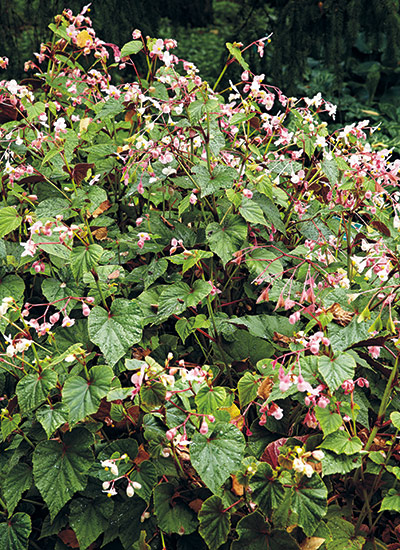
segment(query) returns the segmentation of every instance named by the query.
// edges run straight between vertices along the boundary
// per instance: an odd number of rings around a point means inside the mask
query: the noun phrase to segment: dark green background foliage
[[[179,40],[178,55],[197,64],[203,76],[212,83],[217,79],[226,59],[225,42],[241,41],[245,46],[273,32],[272,40],[261,60],[254,45],[246,55],[253,73],[265,73],[267,79],[284,90],[286,94],[311,96],[318,92],[338,105],[337,122],[342,125],[361,118],[368,118],[378,125],[384,119],[382,140],[386,146],[396,148],[400,142],[398,136],[400,127],[399,74],[400,17],[398,0],[288,0],[197,0],[190,2],[183,0],[153,0],[150,10],[147,3],[140,0],[103,0],[93,2],[90,13],[99,36],[119,45],[130,39],[133,28],[139,28],[144,35],[170,37]],[[10,58],[10,68],[3,74],[8,78],[20,78],[23,74],[23,62],[31,58],[31,51],[38,51],[40,42],[49,39],[48,20],[67,6],[77,14],[84,4],[78,0],[32,0],[0,0],[0,54]],[[229,77],[239,76],[239,67],[236,72],[229,70]],[[223,80],[222,85],[229,86],[228,80]],[[124,77],[128,80],[133,76],[127,73]]]

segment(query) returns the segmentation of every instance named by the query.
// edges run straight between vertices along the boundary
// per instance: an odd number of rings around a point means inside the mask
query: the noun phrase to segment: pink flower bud
[[[176,428],[172,428],[166,432],[166,438],[170,441],[172,441],[176,435],[177,431],[177,429]]]
[[[203,435],[207,434],[208,432],[208,425],[206,421],[204,420],[201,425],[200,429],[200,433]]]
[[[82,312],[85,317],[89,316],[90,313],[90,309],[88,305],[84,303],[82,305]]]
[[[57,312],[50,316],[49,320],[51,324],[54,324],[59,320],[60,314],[61,313]]]

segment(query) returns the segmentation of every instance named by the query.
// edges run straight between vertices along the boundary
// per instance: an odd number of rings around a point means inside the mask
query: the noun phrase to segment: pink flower
[[[325,396],[322,396],[318,399],[317,404],[318,406],[322,408],[326,408],[329,403],[330,403],[330,399],[329,398]]]
[[[246,198],[251,199],[253,196],[253,192],[250,190],[245,188],[244,190],[243,188],[243,194]]]
[[[355,384],[353,380],[345,380],[342,384],[342,386],[341,386],[345,393],[346,394],[353,392],[355,387]]]
[[[70,327],[74,325],[75,324],[75,320],[70,318],[66,315],[63,319],[62,323],[62,327]]]
[[[377,346],[370,346],[369,345],[368,350],[371,356],[375,359],[379,358],[381,347]]]
[[[82,303],[82,312],[85,317],[89,316],[90,312],[90,309],[88,305],[84,303]]]
[[[300,319],[300,311],[296,311],[296,312],[289,316],[289,323],[293,325]]]
[[[195,194],[193,192],[190,196],[189,200],[190,204],[195,205],[197,202],[197,198]]]
[[[279,420],[283,418],[283,411],[279,406],[274,403],[271,403],[268,413],[268,416],[272,416],[277,420]]]

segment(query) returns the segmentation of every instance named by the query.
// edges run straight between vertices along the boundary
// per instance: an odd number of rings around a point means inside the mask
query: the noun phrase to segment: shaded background
[[[337,123],[341,125],[368,117],[374,125],[381,123],[382,133],[375,136],[378,143],[400,150],[400,12],[398,0],[190,0],[93,0],[90,14],[98,36],[108,42],[114,42],[120,46],[130,39],[133,28],[141,29],[144,35],[175,38],[179,44],[177,55],[193,62],[199,67],[201,76],[213,85],[222,69],[227,56],[225,42],[241,41],[246,45],[273,32],[272,42],[266,47],[264,58],[260,59],[254,46],[246,52],[245,57],[254,73],[265,73],[267,82],[278,86],[288,95],[313,95],[318,92],[339,106]],[[7,78],[20,78],[24,76],[23,65],[50,35],[47,26],[66,6],[77,14],[85,3],[81,1],[71,0],[66,4],[60,0],[0,0],[0,54],[10,58],[10,68],[1,75]],[[235,80],[240,74],[239,68],[230,68],[225,79]]]

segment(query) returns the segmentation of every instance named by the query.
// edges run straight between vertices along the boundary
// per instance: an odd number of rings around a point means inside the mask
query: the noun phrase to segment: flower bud
[[[112,466],[110,468],[111,472],[114,476],[118,476],[119,472],[118,473],[118,468],[116,464],[112,464]]]
[[[208,433],[208,425],[206,421],[204,420],[201,425],[200,429],[200,433],[204,435]]]
[[[110,482],[108,481],[104,481],[102,485],[103,490],[106,491],[108,490],[110,486]]]
[[[129,483],[126,489],[126,493],[129,498],[133,497],[134,493],[134,487],[130,484]]]

